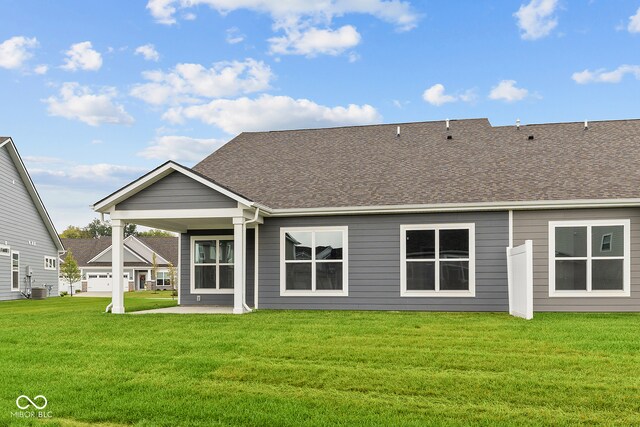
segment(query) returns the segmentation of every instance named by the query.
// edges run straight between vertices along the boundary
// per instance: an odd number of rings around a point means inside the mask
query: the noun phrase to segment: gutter
[[[633,199],[595,199],[573,200],[541,201],[511,202],[469,203],[460,203],[421,205],[358,206],[336,207],[305,208],[263,209],[265,216],[274,217],[309,216],[320,215],[352,215],[375,214],[420,213],[445,212],[528,210],[597,208],[614,207],[640,207],[640,198]]]
[[[260,207],[256,206],[255,210],[254,219],[246,220],[243,225],[245,228],[244,232],[246,233],[246,224],[256,223],[258,219],[260,211]],[[254,311],[247,305],[246,300],[246,287],[243,294],[243,306],[248,313]],[[243,270],[244,268],[243,274],[247,275],[246,274],[246,257],[243,257],[244,263]],[[254,294],[257,294],[257,281],[254,285]],[[245,286],[246,284],[246,276],[245,278]],[[245,236],[245,242],[246,240],[246,234]]]

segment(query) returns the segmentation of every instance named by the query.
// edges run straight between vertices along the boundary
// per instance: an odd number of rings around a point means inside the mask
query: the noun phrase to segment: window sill
[[[191,288],[191,294],[232,294],[234,293],[234,289],[199,289]]]
[[[316,291],[294,290],[281,290],[280,296],[284,297],[291,296],[295,297],[296,296],[319,297],[344,297],[348,296],[348,291]]]
[[[548,296],[554,298],[558,297],[562,298],[581,297],[579,298],[588,297],[586,298],[595,297],[630,297],[630,291],[626,290],[621,291],[550,291]]]
[[[456,297],[461,298],[465,297],[467,298],[471,297],[475,297],[475,291],[403,291],[401,293],[401,297],[438,297]]]

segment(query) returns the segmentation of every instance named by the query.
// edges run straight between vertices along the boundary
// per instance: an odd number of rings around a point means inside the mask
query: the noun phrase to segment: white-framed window
[[[0,244],[0,256],[10,256],[11,252],[10,250],[10,246],[2,244]]]
[[[169,272],[167,271],[159,271],[157,274],[156,281],[156,285],[159,286],[171,286]]]
[[[410,297],[475,297],[475,223],[461,224],[401,225],[401,296]]]
[[[19,275],[20,267],[20,255],[18,251],[11,251],[11,291],[19,291],[20,287],[20,273]]]
[[[549,297],[605,297],[630,296],[630,219],[612,220],[549,221]]]
[[[333,227],[288,227],[280,229],[280,296],[348,296],[348,226],[335,226]]]
[[[191,293],[218,293],[229,294],[233,293],[234,283],[234,242],[232,234],[225,236],[191,236]]]
[[[44,256],[44,269],[47,270],[57,270],[57,259],[56,257]]]

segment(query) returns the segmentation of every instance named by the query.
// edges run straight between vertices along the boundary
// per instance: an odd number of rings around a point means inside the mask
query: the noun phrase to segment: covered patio
[[[232,302],[228,308],[234,315],[251,311],[246,298],[247,270],[247,230],[252,228],[253,266],[254,301],[250,303],[257,308],[258,243],[259,226],[263,221],[259,206],[253,202],[184,167],[173,162],[168,162],[98,202],[94,206],[94,210],[110,217],[112,228],[112,260],[113,282],[112,301],[109,308],[113,314],[125,314],[124,297],[124,228],[127,223],[175,232],[179,234],[178,288],[178,304],[182,306],[185,288],[181,283],[188,279],[191,292],[197,287],[193,285],[194,256],[191,244],[185,246],[190,235],[217,234],[225,234],[228,242],[224,276],[232,286],[227,286],[223,289],[219,284],[220,272],[219,245],[211,250],[214,259],[207,260],[216,268],[214,288],[209,288],[210,282],[192,292],[197,295],[196,300],[200,302],[200,294],[225,296],[232,294]],[[198,276],[202,282],[203,273]]]

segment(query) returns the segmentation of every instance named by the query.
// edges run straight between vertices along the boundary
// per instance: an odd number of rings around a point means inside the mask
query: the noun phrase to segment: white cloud
[[[529,95],[529,91],[527,89],[521,88],[516,87],[516,80],[501,80],[497,86],[493,87],[488,97],[493,100],[500,100],[508,102],[512,102],[519,101],[525,98]]]
[[[278,54],[285,54],[304,55],[308,57],[313,57],[319,54],[338,55],[351,48],[355,47],[360,43],[361,37],[356,28],[350,25],[346,25],[336,30],[328,29],[320,29],[313,27],[301,29],[299,28],[292,28],[287,30],[285,35],[281,37],[274,37],[269,39],[271,53]]]
[[[158,52],[153,44],[147,44],[139,46],[135,50],[135,55],[142,55],[146,61],[158,61],[160,57]]]
[[[68,82],[63,84],[58,97],[52,96],[44,100],[48,107],[48,113],[53,116],[57,116],[80,121],[92,126],[98,126],[102,124],[120,124],[129,125],[133,123],[134,119],[127,113],[122,105],[114,103],[114,99],[117,95],[115,88],[105,88],[97,93],[93,93],[87,86],[82,86],[75,82]]]
[[[38,42],[36,38],[29,38],[22,36],[15,36],[0,43],[0,68],[13,69],[17,69],[23,66],[24,63],[33,56],[31,50],[38,46]]]
[[[603,69],[592,71],[586,69],[580,72],[573,73],[572,78],[577,84],[600,83],[618,83],[628,74],[633,75],[636,79],[640,80],[640,65],[621,65],[616,69],[611,71],[607,71]]]
[[[70,160],[52,157],[26,156],[25,161],[29,168],[30,175],[36,180],[47,178],[47,184],[54,185],[58,183],[64,184],[66,179],[70,187],[83,187],[97,183],[108,184],[124,180],[128,181],[148,171],[146,168],[105,163],[87,164],[78,164]]]
[[[631,16],[629,19],[629,23],[627,28],[630,33],[640,33],[640,8],[638,8],[635,15]]]
[[[48,65],[44,64],[40,64],[34,68],[34,71],[36,74],[43,75],[47,73],[49,68]]]
[[[410,30],[417,25],[418,15],[414,13],[409,2],[400,0],[336,0],[320,1],[296,0],[292,1],[272,0],[244,0],[240,1],[226,0],[149,0],[147,7],[157,22],[164,24],[176,24],[175,14],[178,8],[183,9],[206,5],[222,14],[242,9],[263,13],[269,13],[277,24],[301,18],[309,18],[316,21],[330,21],[335,17],[339,17],[349,13],[370,14],[382,20],[393,24],[402,30]]]
[[[216,98],[258,92],[268,89],[273,76],[270,67],[263,62],[248,58],[244,61],[222,62],[215,63],[209,70],[200,64],[178,64],[168,72],[158,71],[148,71],[143,73],[143,77],[151,82],[135,85],[129,94],[150,104],[157,105],[168,103],[194,102],[199,98]]]
[[[214,100],[207,104],[184,107],[175,107],[170,109],[164,114],[163,118],[171,122],[180,123],[187,119],[197,119],[207,124],[216,126],[229,134],[235,134],[245,131],[272,130],[298,128],[310,128],[380,123],[381,117],[375,108],[369,105],[354,105],[330,107],[318,104],[306,99],[296,99],[286,96],[274,96],[266,94],[254,99],[245,97],[233,100],[225,99]]]
[[[558,6],[558,0],[531,0],[528,4],[522,5],[514,15],[517,18],[518,26],[521,30],[521,38],[528,40],[534,40],[548,36],[558,23],[555,13]]]
[[[145,149],[137,154],[143,157],[149,159],[172,160],[182,162],[196,162],[202,159],[223,145],[227,141],[216,139],[198,139],[185,136],[167,135],[156,137]]]
[[[271,15],[274,30],[285,32],[282,36],[270,38],[271,53],[288,54],[298,54],[312,56],[319,54],[335,55],[359,43],[360,35],[352,25],[346,25],[336,29],[331,28],[332,21],[336,18],[349,14],[367,14],[394,25],[401,31],[412,30],[417,24],[419,17],[413,10],[409,2],[402,0],[331,0],[321,1],[295,0],[291,1],[273,0],[245,0],[239,1],[223,0],[149,0],[147,7],[157,22],[169,25],[177,23],[176,11],[206,5],[223,15],[241,9]]]
[[[471,89],[466,91],[461,94],[454,95],[446,94],[444,85],[438,83],[425,90],[422,95],[424,100],[430,104],[436,106],[440,106],[445,104],[459,101],[468,102],[470,103],[475,101],[477,97],[475,91]]]
[[[70,71],[82,70],[95,71],[99,70],[102,65],[102,58],[101,54],[92,48],[92,44],[89,40],[71,45],[70,49],[65,52],[67,58],[65,58],[65,63],[61,68]]]
[[[427,102],[431,104],[436,106],[440,106],[444,104],[453,102],[457,101],[457,98],[451,95],[445,95],[445,87],[441,84],[435,84],[429,88],[424,91],[423,95],[423,99]]]
[[[226,42],[230,44],[236,44],[241,42],[245,40],[245,35],[240,33],[240,31],[237,27],[233,27],[226,30]]]

